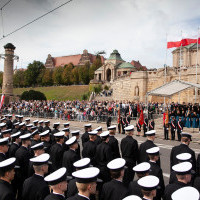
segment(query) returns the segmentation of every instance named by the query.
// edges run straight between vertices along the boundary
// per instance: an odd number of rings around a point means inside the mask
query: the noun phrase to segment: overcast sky
[[[133,60],[139,60],[141,64],[150,68],[156,68],[163,67],[165,61],[166,47],[166,33],[171,36],[181,36],[181,31],[194,34],[200,25],[200,5],[199,0],[73,0],[72,2],[38,21],[10,36],[0,40],[0,53],[4,53],[4,45],[9,42],[13,43],[17,47],[15,52],[20,58],[19,63],[15,62],[15,66],[21,67],[25,68],[28,64],[34,60],[45,62],[48,54],[55,56],[59,56],[79,54],[86,48],[91,54],[104,49],[108,58],[113,49],[117,49],[125,61],[130,62]],[[65,2],[65,0],[13,0],[3,9],[4,31],[5,35]],[[167,64],[171,66],[172,62],[171,50],[167,51]],[[9,0],[0,0],[0,7],[1,7]],[[2,25],[0,21],[0,38],[2,38]],[[3,60],[0,60],[0,70],[3,70]]]

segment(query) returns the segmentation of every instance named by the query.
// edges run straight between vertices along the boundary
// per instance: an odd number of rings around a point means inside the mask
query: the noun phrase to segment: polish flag
[[[193,35],[183,34],[181,39],[181,37],[172,37],[167,38],[167,48],[181,47],[179,46],[183,45],[181,46],[186,46],[193,43],[197,43],[197,37],[198,39],[198,44],[200,44],[200,40],[199,36],[195,35]]]
[[[5,97],[5,95],[3,95],[1,96],[0,109],[2,108]]]

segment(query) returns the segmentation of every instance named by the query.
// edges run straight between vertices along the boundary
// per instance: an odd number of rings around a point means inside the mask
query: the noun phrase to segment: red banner
[[[142,126],[144,123],[144,119],[143,110],[142,109],[140,113],[139,124]]]

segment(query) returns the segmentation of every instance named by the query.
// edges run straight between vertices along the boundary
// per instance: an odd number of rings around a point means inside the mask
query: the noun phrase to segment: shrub
[[[109,90],[109,88],[106,84],[104,87],[104,90]]]
[[[47,100],[46,96],[41,92],[32,90],[28,90],[30,91],[24,91],[21,96],[21,99],[24,100]]]

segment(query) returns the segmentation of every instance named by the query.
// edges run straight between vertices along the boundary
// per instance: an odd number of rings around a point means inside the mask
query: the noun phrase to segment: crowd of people
[[[200,154],[196,159],[194,151],[189,147],[192,136],[188,133],[181,132],[181,141],[179,145],[172,148],[170,156],[170,176],[169,183],[165,187],[162,168],[161,170],[160,150],[154,142],[156,133],[156,130],[147,128],[145,135],[147,140],[138,146],[137,138],[134,140],[135,127],[129,124],[124,128],[125,134],[120,143],[115,137],[117,126],[110,124],[105,131],[100,126],[92,130],[92,124],[84,124],[85,133],[80,134],[80,130],[70,131],[70,122],[68,121],[63,123],[57,122],[53,124],[53,128],[51,128],[50,120],[35,120],[31,122],[30,118],[25,118],[21,115],[16,115],[14,120],[12,115],[8,114],[1,117],[0,130],[1,128],[0,151],[0,200],[62,200],[66,199],[73,200],[89,200],[87,199],[114,200],[142,199],[151,200],[174,200],[187,199],[198,200],[200,189]]]

